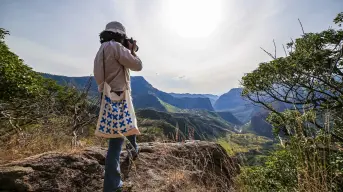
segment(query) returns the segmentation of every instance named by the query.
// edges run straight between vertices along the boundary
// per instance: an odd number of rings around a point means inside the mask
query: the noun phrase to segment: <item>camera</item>
[[[129,49],[129,44],[128,43],[129,41],[132,45],[134,42],[134,41],[132,37],[130,39],[126,38],[124,39],[123,46]],[[136,46],[136,50],[133,51],[137,52],[139,48],[140,47]]]

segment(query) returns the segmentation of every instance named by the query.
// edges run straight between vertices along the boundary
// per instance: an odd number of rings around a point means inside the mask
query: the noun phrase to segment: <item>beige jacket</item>
[[[126,89],[130,89],[130,70],[135,71],[142,71],[142,63],[140,59],[136,56],[132,55],[130,50],[126,48],[121,44],[114,41],[109,41],[102,44],[98,51],[94,61],[94,77],[98,86],[98,90],[101,91],[103,90],[103,83],[105,77],[107,83],[108,83],[113,91],[122,91]],[[104,71],[104,65],[105,67],[105,74]]]

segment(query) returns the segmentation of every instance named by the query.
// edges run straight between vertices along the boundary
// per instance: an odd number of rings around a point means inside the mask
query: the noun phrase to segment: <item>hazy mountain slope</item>
[[[208,94],[198,94],[182,93],[168,93],[175,97],[181,98],[185,97],[192,98],[209,98],[211,102],[212,106],[213,104],[213,107],[216,101],[219,97],[218,95]]]
[[[242,88],[233,88],[228,92],[220,96],[214,105],[214,109],[217,111],[228,111],[234,115],[240,122],[245,123],[249,122],[252,116],[253,112],[256,107],[249,101],[245,99],[241,96],[242,90]]]
[[[240,88],[233,88],[228,92],[220,96],[217,101],[216,101],[214,106],[215,110],[220,111],[226,111],[230,109],[234,109],[235,108],[249,104],[251,103],[243,99],[241,95],[242,91],[242,89]]]
[[[231,112],[226,111],[224,112],[217,112],[218,115],[225,120],[235,125],[243,125],[243,123],[236,118]]]
[[[272,138],[273,136],[273,132],[272,127],[266,120],[270,112],[270,111],[261,107],[257,108],[255,108],[252,114],[252,117],[250,123],[246,128],[246,131],[255,133],[259,135],[268,137]],[[279,102],[275,102],[271,105],[275,108],[274,109],[280,112],[290,108],[292,106]]]

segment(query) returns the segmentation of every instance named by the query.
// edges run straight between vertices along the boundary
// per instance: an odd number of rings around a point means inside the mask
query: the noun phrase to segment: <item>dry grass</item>
[[[107,142],[105,139],[98,138],[93,136],[93,129],[84,128],[80,130],[80,136],[76,144],[72,144],[73,138],[70,130],[72,129],[69,124],[65,120],[65,118],[61,118],[55,119],[43,124],[32,125],[19,134],[15,134],[8,137],[4,140],[0,142],[0,164],[24,158],[38,154],[46,152],[54,151],[61,152],[70,152],[77,151],[89,146],[105,146]]]
[[[214,143],[206,143],[202,142],[196,143],[153,143],[155,152],[148,152],[149,148],[145,143],[142,147],[142,152],[140,158],[129,167],[123,166],[121,170],[124,174],[124,182],[134,182],[135,184],[134,191],[164,192],[181,191],[224,191],[230,191],[232,184],[232,178],[236,175],[238,170],[235,163],[226,153],[224,149]]]
[[[301,115],[299,114],[296,118],[296,124],[298,125],[293,128],[296,133],[291,139],[290,144],[290,150],[295,157],[296,157],[298,177],[297,176],[298,183],[297,187],[299,191],[304,191],[315,192],[320,191],[325,192],[338,191],[343,190],[342,186],[337,185],[340,188],[336,188],[338,180],[337,181],[336,174],[340,172],[338,172],[335,160],[333,157],[333,154],[342,155],[342,151],[341,151],[335,146],[338,145],[331,140],[330,129],[330,121],[331,117],[326,115],[327,116],[324,120],[324,130],[318,132],[315,138],[306,137],[302,134],[300,134],[303,130],[308,128],[304,126],[303,121],[311,121],[311,119],[307,119],[305,115]]]
[[[79,145],[75,146],[71,146],[72,137],[68,136],[56,138],[55,136],[46,134],[44,135],[38,135],[33,138],[23,139],[19,139],[18,136],[13,136],[7,144],[0,147],[0,164],[1,164],[15,160],[21,159],[38,154],[52,151],[61,152],[72,152],[79,151],[85,148],[91,146],[95,146],[91,143],[98,143],[93,139],[88,139],[86,138],[81,140]]]
[[[333,144],[330,140],[322,141],[315,141],[315,143],[303,140],[303,143],[297,142],[296,145],[295,152],[297,157],[298,177],[298,191],[305,191],[314,192],[321,191],[325,192],[338,191],[334,188],[335,182],[335,167],[333,167],[333,164],[331,155],[336,152],[330,150]],[[316,142],[320,143],[324,142],[324,149],[321,149],[316,146]]]

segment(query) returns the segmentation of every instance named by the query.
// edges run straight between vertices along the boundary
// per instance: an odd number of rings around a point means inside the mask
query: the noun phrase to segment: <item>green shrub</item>
[[[242,172],[237,179],[236,182],[238,186],[241,191],[257,191],[262,192],[279,191],[283,191],[287,192],[296,191],[297,183],[297,171],[295,157],[286,150],[281,150],[275,152],[268,156],[264,166],[243,167]]]

